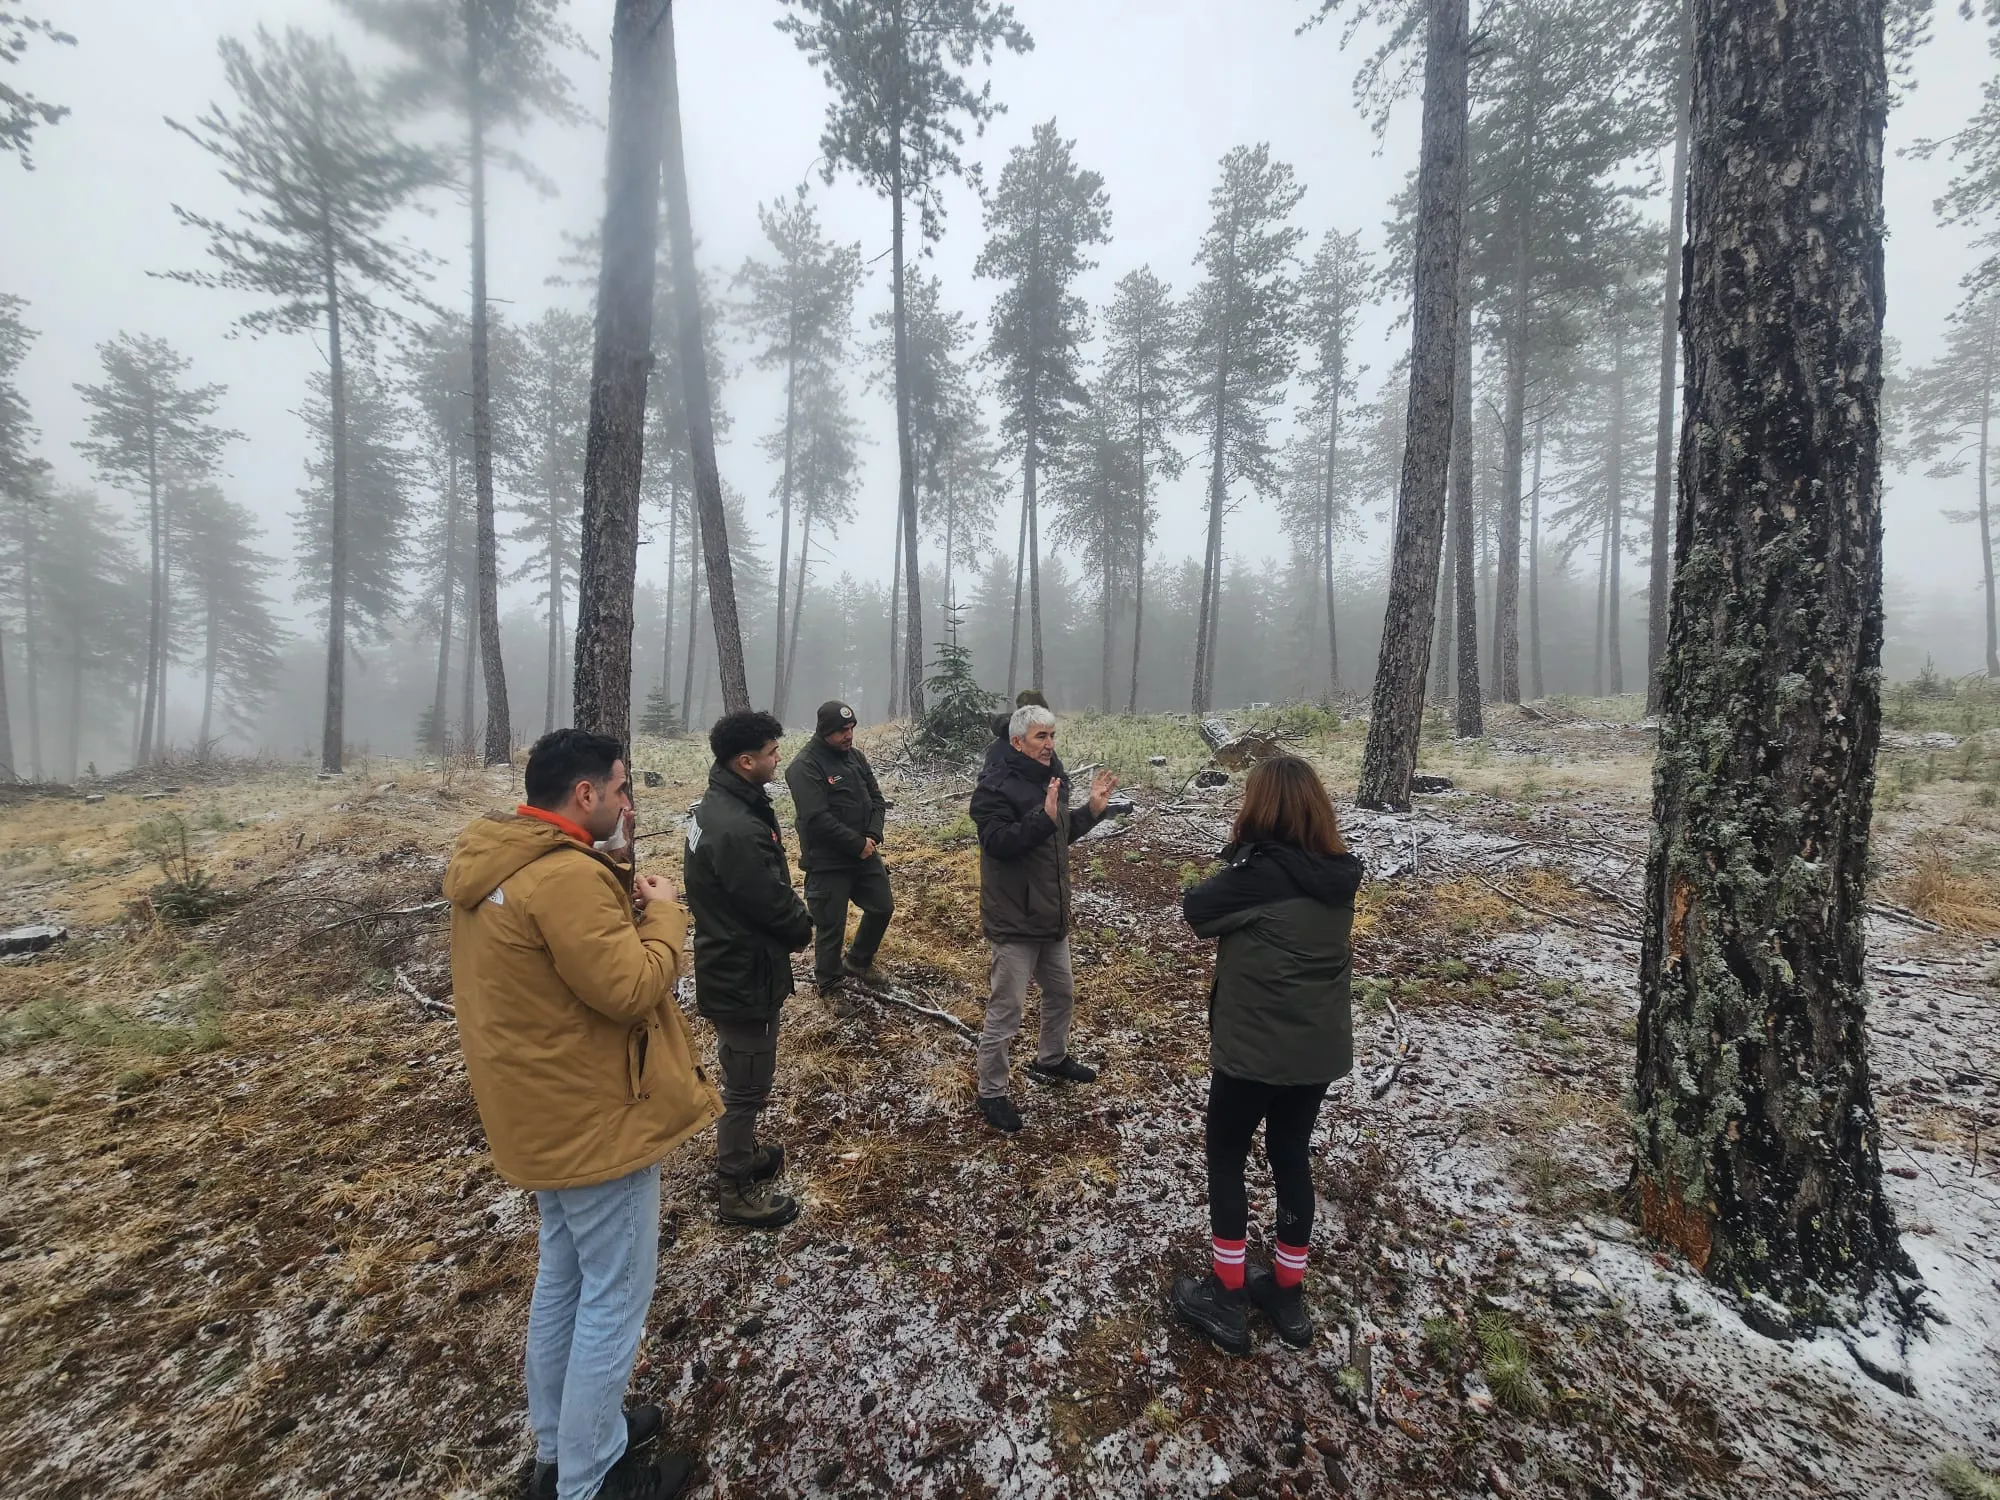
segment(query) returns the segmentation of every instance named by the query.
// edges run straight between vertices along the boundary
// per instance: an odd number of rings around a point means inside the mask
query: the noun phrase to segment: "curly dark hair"
[[[783,727],[780,721],[766,711],[743,711],[726,715],[716,721],[709,734],[710,749],[717,763],[728,763],[740,755],[761,750],[766,745],[783,737]]]

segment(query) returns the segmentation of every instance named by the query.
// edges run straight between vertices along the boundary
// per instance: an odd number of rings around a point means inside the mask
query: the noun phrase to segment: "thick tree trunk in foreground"
[[[596,307],[591,398],[586,443],[579,573],[579,605],[573,669],[573,716],[577,727],[626,740],[630,732],[631,648],[647,381],[652,358],[652,325],[668,51],[669,0],[618,0],[614,16],[603,251]]]
[[[1910,1273],[1882,1187],[1878,1129],[1868,1085],[1864,917],[1883,623],[1878,439],[1883,295],[1881,156],[1886,95],[1882,0],[1697,0],[1685,330],[1687,370],[1675,555],[1643,948],[1636,1084],[1635,1181],[1647,1230],[1681,1247],[1709,1278],[1814,1322],[1841,1318],[1881,1273]]]
[[[1369,808],[1406,808],[1418,750],[1447,488],[1455,387],[1459,256],[1466,187],[1468,48],[1466,0],[1434,0],[1428,21],[1412,318],[1413,334],[1407,437],[1392,555],[1392,573],[1357,800]]]
[[[689,429],[695,503],[699,514],[705,573],[725,714],[749,711],[751,705],[722,494],[715,452],[699,284],[687,187],[679,107],[672,7],[669,3],[661,31],[665,102],[665,153],[662,165],[672,250],[681,367]],[[627,636],[626,694],[629,698],[629,628]],[[633,509],[636,538],[637,495],[635,487]],[[628,617],[631,587],[627,583]]]
[[[1680,302],[1692,70],[1689,0],[1683,0],[1683,64],[1679,87],[1669,204],[1668,237],[1662,296],[1655,475],[1649,579],[1647,662],[1647,711],[1654,714],[1660,710],[1660,666],[1666,646],[1671,578],[1670,525],[1673,509],[1673,420],[1675,404]]]
[[[1456,639],[1455,732],[1459,738],[1477,738],[1483,736],[1483,709],[1479,664],[1473,497],[1474,481],[1474,420],[1470,307],[1469,300],[1460,312],[1459,335],[1464,344],[1459,353],[1458,370],[1462,388],[1455,392],[1456,412],[1449,502],[1452,516],[1453,552],[1447,566],[1456,598]]]

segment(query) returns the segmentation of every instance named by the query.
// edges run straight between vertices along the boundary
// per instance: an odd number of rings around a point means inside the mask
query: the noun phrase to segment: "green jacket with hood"
[[[766,1023],[775,1020],[794,987],[789,954],[809,946],[814,934],[810,914],[793,887],[776,815],[765,787],[747,782],[726,764],[711,768],[708,790],[687,824],[684,858],[684,894],[694,919],[693,946],[697,1011],[712,1020]]]

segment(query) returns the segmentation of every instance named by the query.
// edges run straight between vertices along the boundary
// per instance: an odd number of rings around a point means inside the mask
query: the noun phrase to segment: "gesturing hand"
[[[1089,801],[1089,809],[1093,815],[1099,815],[1103,813],[1111,793],[1118,787],[1117,777],[1108,770],[1100,769],[1094,775]]]
[[[1046,815],[1052,822],[1059,818],[1061,793],[1063,784],[1060,778],[1051,777],[1048,783],[1043,808]]]
[[[671,904],[677,900],[677,891],[669,880],[659,875],[645,874],[636,877],[634,881],[634,902],[641,912],[655,902]]]

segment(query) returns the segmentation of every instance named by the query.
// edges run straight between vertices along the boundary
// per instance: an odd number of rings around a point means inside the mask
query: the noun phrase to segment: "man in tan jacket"
[[[528,1325],[525,1384],[537,1448],[534,1494],[554,1500],[667,1500],[684,1485],[691,1465],[684,1457],[641,1458],[663,1424],[658,1407],[621,1408],[657,1275],[661,1161],[673,1147],[720,1116],[720,1100],[695,1055],[672,992],[685,966],[688,921],[668,880],[632,873],[594,847],[616,834],[632,810],[623,746],[611,739],[571,729],[545,735],[529,754],[524,805],[474,822],[457,841],[443,884],[450,903],[454,999],[468,1074],[496,1167],[509,1182],[534,1192],[540,1216],[540,1254]]]

